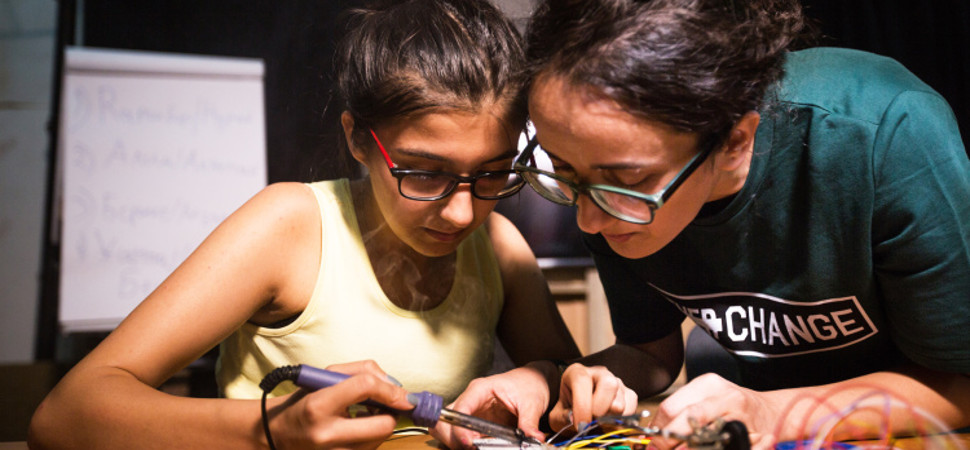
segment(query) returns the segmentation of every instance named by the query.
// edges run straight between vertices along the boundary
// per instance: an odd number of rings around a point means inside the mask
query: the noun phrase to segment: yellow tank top
[[[455,278],[450,292],[443,302],[432,310],[410,311],[397,307],[385,295],[373,271],[362,241],[347,180],[333,180],[309,184],[319,203],[322,222],[321,262],[314,291],[304,311],[292,322],[280,328],[268,328],[246,323],[220,344],[217,378],[222,395],[229,398],[259,398],[262,394],[258,384],[267,373],[282,365],[306,364],[322,368],[332,364],[368,359],[374,360],[412,392],[429,391],[443,397],[446,404],[455,399],[473,378],[485,375],[492,363],[496,327],[504,299],[500,273],[490,240],[482,226],[458,246]],[[282,395],[295,390],[291,382],[283,382],[271,395]]]

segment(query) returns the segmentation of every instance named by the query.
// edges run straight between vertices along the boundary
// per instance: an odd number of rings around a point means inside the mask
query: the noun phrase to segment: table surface
[[[901,438],[891,442],[893,448],[904,450],[945,449],[949,450],[970,449],[970,432],[960,434],[949,434],[932,437],[923,437]],[[427,450],[443,448],[433,437],[426,435],[409,435],[411,436],[392,437],[379,446],[378,450]],[[868,445],[876,445],[880,448],[887,448],[882,441],[861,441],[851,443],[864,448]]]
[[[970,433],[962,433],[960,434],[951,434],[935,437],[926,437],[904,438],[892,442],[894,448],[905,450],[944,449],[950,450],[963,449],[970,449]],[[392,437],[379,446],[379,450],[429,450],[442,448],[435,439],[427,435],[409,435],[411,436]],[[25,442],[0,442],[0,450],[24,450],[28,448]],[[881,444],[881,442],[873,441],[864,441],[856,443],[861,446],[865,444]],[[882,446],[878,448],[886,448]]]

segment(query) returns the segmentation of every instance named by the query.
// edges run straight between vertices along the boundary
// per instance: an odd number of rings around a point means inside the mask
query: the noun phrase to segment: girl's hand
[[[327,370],[350,374],[350,378],[332,386],[312,392],[299,391],[285,398],[283,403],[272,409],[277,412],[270,422],[272,437],[278,449],[315,449],[338,448],[373,449],[382,443],[393,431],[397,421],[393,415],[384,413],[353,418],[348,410],[351,406],[369,399],[395,409],[408,410],[414,407],[407,401],[407,392],[402,388],[391,383],[389,377],[372,361],[329,366]]]
[[[550,413],[549,421],[553,430],[558,431],[571,425],[578,430],[581,426],[589,423],[596,417],[615,414],[626,415],[635,413],[638,403],[638,397],[634,391],[626,387],[622,381],[606,368],[602,366],[586,366],[576,363],[571,365],[563,372],[558,403]]]
[[[527,365],[504,373],[473,380],[462,394],[447,408],[460,412],[480,417],[493,422],[520,428],[526,435],[544,441],[544,435],[538,428],[539,421],[549,402],[548,384],[544,375],[537,370]],[[439,441],[450,448],[471,448],[474,440],[480,437],[478,433],[442,422],[438,423],[430,433]]]

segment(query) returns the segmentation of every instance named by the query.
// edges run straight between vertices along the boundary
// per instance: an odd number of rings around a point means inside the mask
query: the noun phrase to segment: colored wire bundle
[[[622,428],[600,434],[592,434],[591,431],[601,427],[595,420],[579,430],[576,435],[565,441],[557,443],[552,443],[562,431],[568,428],[571,423],[548,439],[547,444],[567,450],[573,450],[587,448],[600,448],[631,447],[635,445],[645,445],[649,444],[651,439],[644,434],[641,430],[634,428]]]
[[[857,383],[851,385],[839,386],[819,396],[804,395],[793,399],[785,410],[787,414],[781,417],[776,425],[775,436],[780,436],[784,427],[796,424],[793,433],[805,437],[803,441],[783,443],[793,450],[809,450],[838,448],[838,441],[868,440],[878,442],[873,444],[854,444],[854,448],[892,448],[895,441],[902,436],[894,436],[894,430],[904,430],[905,437],[919,440],[919,449],[965,449],[962,444],[945,433],[950,430],[937,418],[906,401],[900,396],[881,387]],[[838,409],[829,399],[836,397],[845,398],[849,395],[856,395],[849,404]],[[801,419],[789,417],[794,411],[800,411]],[[802,409],[795,408],[805,402],[809,402],[808,406]]]
[[[622,446],[627,447],[639,444],[644,445],[649,444],[651,440],[637,430],[629,428],[625,428],[609,432],[595,436],[591,436],[584,439],[572,439],[563,445],[556,445],[567,450],[572,450],[595,447],[606,448],[617,447]]]

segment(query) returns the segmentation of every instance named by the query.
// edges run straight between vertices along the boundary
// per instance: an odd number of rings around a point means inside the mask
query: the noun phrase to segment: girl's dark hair
[[[805,28],[805,20],[797,0],[545,0],[537,7],[527,34],[530,79],[546,75],[560,76],[575,86],[587,86],[617,102],[630,113],[666,124],[680,130],[697,133],[705,140],[721,141],[745,113],[759,108],[770,86],[781,77],[786,50]]]
[[[524,125],[526,114],[522,74],[524,50],[521,38],[511,21],[486,0],[394,0],[377,2],[346,12],[346,33],[338,44],[334,60],[338,93],[344,110],[351,114],[355,123],[355,140],[366,137],[367,129],[388,121],[437,109],[445,109],[475,112],[493,102],[506,107],[504,118]]]

